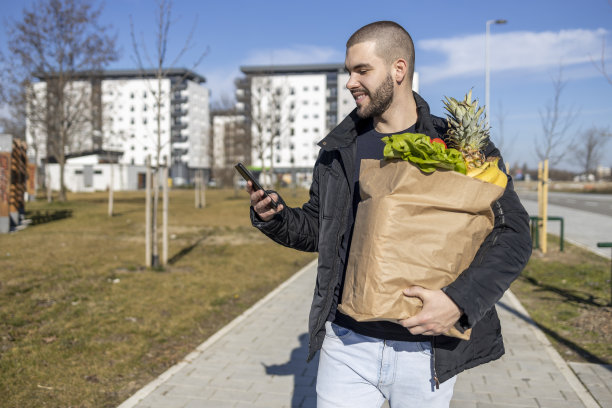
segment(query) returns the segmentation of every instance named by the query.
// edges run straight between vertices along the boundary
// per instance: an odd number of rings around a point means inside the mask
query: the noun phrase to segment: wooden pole
[[[206,206],[206,184],[204,178],[204,170],[200,170],[201,174],[200,180],[201,184],[200,193],[200,208],[205,208]]]
[[[164,158],[163,173],[163,214],[162,237],[162,256],[161,263],[163,266],[167,264],[168,256],[168,191],[168,172],[167,157]]]
[[[145,183],[146,187],[145,200],[146,205],[145,210],[145,228],[146,232],[145,241],[145,263],[146,267],[151,267],[151,201],[151,157],[152,156],[148,155],[146,161],[146,176]]]
[[[112,163],[110,163],[110,174],[109,193],[108,212],[108,216],[111,217],[113,216],[113,212],[114,188],[114,167]]]
[[[538,162],[538,180],[537,184],[538,204],[538,218],[537,223],[538,231],[538,240],[537,244],[540,249],[542,248],[542,242],[541,238],[542,236],[541,232],[543,211],[542,203],[543,205],[542,196],[542,175],[543,177],[542,168],[542,162]]]
[[[542,197],[543,201],[542,208],[542,225],[541,234],[542,244],[541,248],[544,255],[547,251],[547,220],[548,214],[547,210],[548,202],[548,178],[549,174],[548,167],[548,158],[544,162],[543,174]]]
[[[158,218],[159,196],[159,191],[160,173],[161,163],[157,162],[156,165],[153,177],[153,205],[152,228],[152,265],[155,269],[160,266],[159,254],[158,229]]]
[[[201,197],[199,193],[200,185],[199,176],[199,170],[196,170],[194,174],[194,184],[195,204],[195,208],[201,208],[200,199]]]

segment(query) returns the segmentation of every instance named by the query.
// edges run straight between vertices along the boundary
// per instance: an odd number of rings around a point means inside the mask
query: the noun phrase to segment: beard
[[[357,111],[358,116],[362,118],[368,118],[380,116],[388,109],[392,102],[394,91],[394,81],[390,74],[386,78],[383,82],[372,94],[367,90],[365,88],[359,91],[366,92],[370,100],[369,104],[360,107]]]

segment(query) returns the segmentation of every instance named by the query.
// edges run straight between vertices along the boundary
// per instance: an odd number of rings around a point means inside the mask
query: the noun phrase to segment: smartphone
[[[246,180],[252,182],[252,186],[255,191],[260,190],[264,191],[264,198],[269,196],[268,194],[259,183],[252,173],[241,163],[236,163],[235,168],[242,177]],[[278,205],[272,198],[269,204],[275,209],[277,209]]]

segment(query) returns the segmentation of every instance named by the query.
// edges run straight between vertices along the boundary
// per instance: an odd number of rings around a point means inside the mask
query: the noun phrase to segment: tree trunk
[[[152,263],[151,254],[151,228],[152,224],[151,211],[151,156],[149,155],[146,159],[146,187],[145,202],[146,206],[145,211],[145,263],[146,267],[151,267]]]
[[[108,216],[111,217],[113,216],[113,212],[114,196],[113,191],[114,193],[114,167],[112,163],[110,165],[110,174],[109,193],[108,212]]]
[[[152,266],[157,269],[160,265],[158,246],[158,230],[157,219],[159,199],[159,166],[157,166],[153,174],[153,209],[152,232]]]
[[[168,259],[168,192],[168,168],[167,161],[165,159],[163,169],[163,196],[162,235],[162,256],[161,263],[164,267],[167,263]]]

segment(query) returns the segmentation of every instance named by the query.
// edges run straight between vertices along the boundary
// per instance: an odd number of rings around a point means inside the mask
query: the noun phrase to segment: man
[[[414,63],[414,46],[408,33],[395,22],[381,21],[364,26],[352,35],[347,43],[345,65],[350,77],[347,86],[355,99],[357,108],[320,142],[321,151],[315,164],[309,201],[300,208],[288,208],[275,192],[263,200],[263,191],[254,192],[248,183],[247,188],[251,198],[251,217],[253,225],[276,242],[299,250],[319,252],[318,273],[309,322],[310,339],[308,359],[321,349],[317,382],[317,407],[380,407],[386,398],[392,407],[448,407],[457,373],[497,358],[504,353],[499,322],[494,305],[525,265],[531,253],[528,217],[515,192],[510,178],[505,193],[494,205],[495,227],[482,245],[471,265],[457,280],[442,290],[429,290],[419,287],[406,288],[403,295],[418,297],[423,301],[423,310],[414,316],[398,323],[378,322],[359,323],[336,310],[342,295],[344,271],[348,257],[359,197],[358,178],[361,159],[383,159],[383,145],[381,138],[392,133],[424,133],[431,137],[444,137],[446,121],[431,115],[427,103],[412,90]],[[440,335],[454,326],[462,330],[472,328],[471,340],[467,341]],[[484,152],[486,156],[499,156],[498,150],[490,142]],[[271,198],[280,203],[275,210],[269,205]]]

